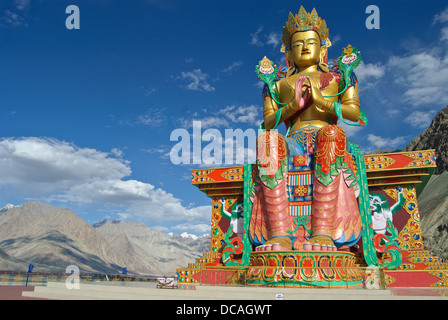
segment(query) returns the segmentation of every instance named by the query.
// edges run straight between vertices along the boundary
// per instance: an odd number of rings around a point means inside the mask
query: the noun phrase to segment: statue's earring
[[[322,54],[320,57],[319,64],[320,69],[324,72],[327,73],[329,72],[329,68],[328,64],[325,63],[323,59],[323,58]]]
[[[292,75],[296,72],[296,69],[294,65],[292,65],[292,66],[288,68],[286,73],[286,77],[288,77]]]

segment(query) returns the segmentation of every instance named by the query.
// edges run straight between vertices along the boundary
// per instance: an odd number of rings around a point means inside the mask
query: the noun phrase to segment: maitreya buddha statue
[[[350,146],[347,142],[345,132],[336,122],[345,119],[355,123],[365,120],[360,108],[357,79],[352,70],[360,63],[360,54],[355,47],[347,46],[338,62],[345,70],[330,70],[327,64],[330,42],[326,22],[318,16],[315,8],[310,14],[302,7],[295,17],[291,12],[283,29],[282,50],[285,54],[288,68],[283,77],[267,81],[263,93],[264,132],[259,135],[257,153],[257,177],[254,184],[252,199],[253,206],[248,234],[257,248],[263,246],[264,250],[329,250],[334,251],[343,246],[352,246],[361,238],[362,228],[358,204],[359,187],[356,178],[356,163],[350,152]],[[294,167],[300,171],[313,170],[311,212],[298,219],[291,217],[288,196],[292,189],[288,187],[288,162],[292,159],[297,162]],[[277,68],[266,56],[257,67],[257,72],[262,76],[276,75]],[[282,122],[288,129],[285,137],[274,130]]]

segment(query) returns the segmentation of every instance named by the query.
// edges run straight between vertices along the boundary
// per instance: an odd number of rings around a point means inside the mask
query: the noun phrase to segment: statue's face
[[[307,67],[319,64],[320,56],[323,52],[321,47],[321,43],[320,38],[317,32],[311,30],[309,31],[303,31],[294,33],[291,40],[291,49],[292,59],[296,67]]]

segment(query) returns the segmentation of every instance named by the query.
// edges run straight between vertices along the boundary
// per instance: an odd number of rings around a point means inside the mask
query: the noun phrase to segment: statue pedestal
[[[303,251],[271,251],[259,252],[252,252],[250,258],[250,263],[246,270],[246,282],[248,285],[269,286],[296,287],[329,287],[334,288],[345,287],[362,287],[365,276],[365,270],[357,265],[355,254],[348,252],[337,251],[333,252]]]

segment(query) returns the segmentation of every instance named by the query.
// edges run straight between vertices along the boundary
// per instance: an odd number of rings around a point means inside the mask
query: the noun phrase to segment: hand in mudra
[[[325,103],[326,101],[322,94],[321,90],[319,88],[319,84],[311,82],[312,81],[308,80],[309,82],[307,91],[308,90],[310,91],[309,98],[316,107],[321,111],[325,111]]]
[[[310,105],[314,104],[320,109],[320,111],[324,111],[325,105],[325,100],[319,88],[319,83],[316,83],[313,78],[311,78],[306,76],[302,76],[297,79],[296,86],[296,97],[298,104],[300,110],[306,105]]]

